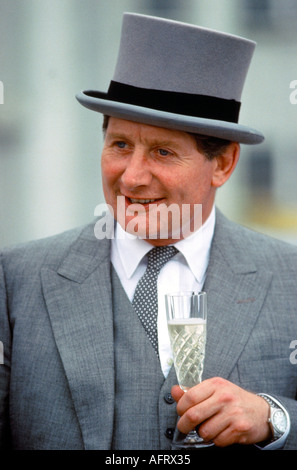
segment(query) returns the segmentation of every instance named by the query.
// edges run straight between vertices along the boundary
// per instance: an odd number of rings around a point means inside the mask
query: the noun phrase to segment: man
[[[197,427],[201,437],[219,447],[252,445],[256,448],[297,449],[296,369],[289,359],[291,340],[297,330],[296,248],[252,232],[228,221],[214,206],[216,190],[229,179],[239,159],[239,143],[254,144],[263,141],[262,133],[237,123],[242,88],[254,46],[249,40],[172,21],[126,13],[123,23],[121,45],[114,79],[107,94],[91,91],[80,93],[77,98],[84,106],[104,114],[104,147],[102,153],[102,179],[106,201],[117,222],[114,227],[107,216],[88,227],[5,251],[1,256],[0,287],[1,335],[5,356],[4,364],[0,366],[1,444],[4,448],[27,449],[170,449],[174,432],[186,433]],[[164,310],[165,292],[203,289],[208,295],[208,327],[203,381],[185,393],[178,387],[171,356]],[[144,291],[154,276],[146,268],[152,247],[164,257],[171,246],[171,257],[159,271],[157,285],[149,294]],[[163,217],[157,217],[160,206],[168,208],[167,233],[164,237]],[[158,317],[146,312],[146,303],[153,305],[158,291]],[[195,219],[202,204],[202,227]]]

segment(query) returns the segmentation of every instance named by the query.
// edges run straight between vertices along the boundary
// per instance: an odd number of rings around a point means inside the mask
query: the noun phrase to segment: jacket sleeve
[[[9,430],[9,392],[10,370],[11,337],[11,335],[8,317],[8,305],[6,291],[6,287],[1,254],[0,257],[0,449],[5,449],[9,448],[10,435]]]

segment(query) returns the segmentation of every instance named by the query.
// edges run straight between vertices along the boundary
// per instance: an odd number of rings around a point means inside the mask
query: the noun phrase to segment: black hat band
[[[239,114],[241,103],[233,99],[229,100],[216,97],[169,91],[163,91],[141,88],[121,83],[111,80],[107,95],[108,100],[144,107],[177,114],[236,123],[238,122]],[[96,91],[86,93],[96,98]],[[99,93],[100,99],[103,95]]]

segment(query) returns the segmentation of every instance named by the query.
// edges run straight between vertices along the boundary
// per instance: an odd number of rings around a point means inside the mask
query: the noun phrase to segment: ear
[[[232,142],[227,148],[225,152],[221,155],[215,157],[214,162],[215,167],[212,179],[212,186],[217,188],[221,186],[229,179],[235,168],[239,159],[240,151],[240,146],[237,142]]]

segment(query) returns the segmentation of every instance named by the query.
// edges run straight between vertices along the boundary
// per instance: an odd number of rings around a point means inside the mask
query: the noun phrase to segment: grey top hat
[[[255,46],[255,42],[236,36],[171,20],[131,13],[124,13],[120,46],[115,72],[107,93],[89,90],[80,92],[76,97],[82,105],[92,110],[115,117],[157,126],[216,137],[249,144],[257,144],[264,140],[262,133],[249,127],[238,124],[241,95],[245,79]]]

